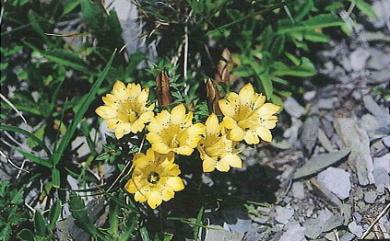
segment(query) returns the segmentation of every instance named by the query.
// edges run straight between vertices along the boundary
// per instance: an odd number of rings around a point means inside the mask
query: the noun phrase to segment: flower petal
[[[194,149],[188,146],[180,146],[182,147],[175,148],[175,152],[180,155],[189,156],[192,154]]]
[[[136,192],[134,196],[134,200],[138,202],[145,202],[146,200],[146,196],[142,194],[142,193],[138,191],[139,192]]]
[[[218,104],[221,110],[221,111],[225,116],[234,117],[236,113],[236,104],[232,103],[225,99],[223,99],[218,101]]]
[[[117,124],[115,131],[115,135],[117,139],[120,139],[121,138],[126,134],[130,133],[131,129],[131,127],[130,123],[121,123]]]
[[[97,108],[95,112],[101,117],[104,119],[108,119],[115,118],[117,114],[117,112],[116,108],[111,107],[107,106],[101,106]]]
[[[153,209],[154,209],[159,206],[162,202],[162,197],[160,193],[156,191],[152,191],[149,196],[147,200],[148,205]]]
[[[232,129],[236,127],[237,125],[237,123],[233,118],[229,117],[224,117],[223,121],[222,122],[223,127],[227,128],[228,129]]]
[[[126,87],[124,83],[118,80],[114,83],[114,84],[113,88],[112,93],[120,99],[123,100],[127,98],[127,96]]]
[[[261,139],[267,142],[271,142],[272,140],[272,135],[270,130],[263,127],[260,127],[256,129],[256,132]]]
[[[242,87],[239,93],[239,98],[241,106],[242,105],[247,105],[251,103],[253,98],[254,92],[254,90],[252,84],[249,83]]]
[[[231,167],[239,168],[242,168],[242,162],[240,158],[237,154],[234,154],[230,153],[230,154],[223,155],[225,156],[219,161],[224,162],[228,163]]]
[[[135,180],[131,179],[129,180],[128,180],[125,186],[126,191],[130,193],[136,193],[138,190],[135,185],[134,182],[134,181]]]
[[[177,177],[169,177],[167,180],[167,185],[168,185],[175,191],[180,191],[184,189],[184,185],[183,181],[180,177],[176,176]]]
[[[232,129],[229,133],[229,139],[233,141],[242,141],[244,139],[245,133],[240,127],[236,127]]]
[[[172,109],[171,113],[171,117],[172,123],[177,124],[183,123],[185,121],[186,115],[186,109],[184,105],[183,104],[179,104]]]
[[[219,161],[218,163],[217,161],[216,168],[217,170],[223,172],[228,172],[230,169],[230,167],[228,163],[223,161]]]
[[[208,159],[204,160],[202,165],[204,173],[205,172],[211,172],[215,170],[217,162],[211,159],[212,158],[206,158]]]
[[[208,118],[206,121],[205,126],[206,124],[206,131],[207,135],[218,135],[220,132],[220,127],[219,122],[217,117],[213,112]]]
[[[271,103],[266,103],[260,107],[257,112],[258,112],[260,116],[269,116],[274,114],[278,112],[280,108],[280,107]]]
[[[257,133],[255,131],[249,130],[245,133],[245,135],[244,139],[246,143],[251,145],[252,144],[257,144],[259,143],[259,139]]]
[[[173,198],[174,198],[175,193],[174,192],[173,190],[169,188],[165,188],[164,190],[163,188],[162,195],[162,199],[165,201],[167,201]]]

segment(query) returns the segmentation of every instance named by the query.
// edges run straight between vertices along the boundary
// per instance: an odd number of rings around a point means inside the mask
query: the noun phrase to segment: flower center
[[[159,181],[160,177],[158,173],[154,172],[150,172],[152,173],[149,173],[149,175],[147,179],[149,183],[154,184],[155,184]]]

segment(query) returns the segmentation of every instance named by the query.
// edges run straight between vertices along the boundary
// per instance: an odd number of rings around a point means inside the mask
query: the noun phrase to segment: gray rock
[[[378,105],[370,95],[366,95],[363,99],[365,108],[376,117],[378,118],[378,122],[380,122],[380,124],[384,126],[386,125],[390,125],[390,117],[389,110],[388,108],[384,108]]]
[[[294,209],[288,206],[289,207],[285,207],[277,206],[276,209],[276,218],[275,216],[276,221],[283,224],[287,224],[289,220],[290,220],[294,213]]]
[[[379,1],[374,1],[372,7],[377,17],[378,18],[372,19],[370,19],[370,20],[376,28],[383,28],[387,23],[387,27],[389,28],[390,8],[390,2],[387,0],[383,0]]]
[[[354,239],[355,235],[349,232],[347,232],[342,236],[340,237],[340,241],[350,241]]]
[[[369,59],[367,63],[367,67],[371,69],[379,70],[387,68],[390,66],[390,58],[389,53],[384,52],[374,48],[370,48],[370,53],[371,57]],[[377,38],[382,38],[386,36],[379,36],[378,34]],[[384,34],[382,33],[381,33],[382,35]]]
[[[294,223],[290,223],[285,227],[287,228],[280,238],[279,241],[292,241],[290,240],[299,241],[304,241],[308,240],[305,237],[305,228],[300,225],[299,223],[293,222]]]
[[[322,98],[318,101],[316,106],[320,109],[324,109],[329,110],[333,109],[338,101],[338,98],[334,97],[330,98]]]
[[[368,58],[369,58],[370,54],[371,53],[367,50],[362,48],[359,48],[352,52],[350,56],[350,60],[351,68],[355,71],[360,71],[364,69]]]
[[[374,191],[369,191],[365,193],[364,194],[364,198],[365,202],[369,204],[373,204],[375,201],[377,197],[377,193]]]
[[[358,237],[361,237],[363,233],[364,230],[363,230],[362,226],[358,225],[354,220],[353,222],[351,222],[348,226],[349,231]]]
[[[344,170],[339,168],[330,167],[318,174],[317,181],[323,186],[333,193],[342,200],[347,198],[349,197],[349,193],[351,189],[350,177],[350,173],[349,173]]]
[[[205,229],[206,231],[205,237],[204,241],[241,241],[243,237],[243,234],[238,233],[224,230],[223,227],[215,225],[210,225],[209,228]]]
[[[388,69],[383,69],[381,70],[375,71],[371,71],[371,73],[369,77],[371,83],[379,83],[388,82],[390,79],[390,77]]]
[[[308,118],[307,118],[303,124],[303,128],[301,136],[301,141],[303,144],[308,153],[311,153],[316,143],[318,135],[318,131],[320,122],[318,117],[317,116],[313,116]]]
[[[292,122],[291,126],[287,129],[285,131],[283,135],[283,137],[288,139],[288,142],[292,144],[296,144],[297,143],[299,130],[300,129],[302,125],[302,121],[296,118],[291,118]]]
[[[249,219],[245,219],[237,218],[237,221],[233,224],[227,224],[225,222],[224,227],[225,225],[226,224],[228,226],[229,230],[235,232],[239,233],[244,234],[250,231],[252,226],[252,221]]]
[[[293,177],[295,179],[296,179],[312,175],[323,170],[331,165],[335,164],[343,158],[347,156],[350,152],[349,150],[339,150],[341,151],[336,151],[331,153],[316,155],[318,156],[314,156],[309,160],[301,167],[297,169]]]
[[[306,101],[311,101],[315,98],[316,94],[316,91],[314,90],[312,91],[308,91],[304,93],[304,96],[303,96]]]
[[[73,150],[77,148],[77,153],[79,157],[82,157],[88,155],[90,152],[89,146],[88,146],[86,137],[84,136],[78,136],[72,141],[71,145],[72,149]]]
[[[294,182],[291,189],[292,191],[292,195],[293,193],[294,198],[299,199],[303,199],[305,198],[304,187],[303,183],[301,182]]]
[[[390,171],[390,153],[378,158],[374,158],[374,169],[373,171],[375,183],[376,186],[378,191],[382,193],[385,189],[386,187],[389,191],[390,189],[390,179],[389,175]]]
[[[326,210],[320,210],[319,212],[319,216],[316,218],[307,220],[304,225],[305,229],[305,235],[310,238],[312,239],[316,239],[321,233],[330,231],[331,230],[340,226],[343,224],[344,219],[341,215],[337,214],[338,215],[333,215],[329,210],[325,209]]]
[[[365,129],[360,127],[355,119],[351,118],[337,118],[335,122],[336,131],[339,136],[343,142],[344,146],[351,149],[351,153],[348,159],[349,164],[356,170],[358,178],[359,184],[364,186],[370,184],[374,183],[373,169],[373,162],[370,153],[370,141],[367,133]]]
[[[305,112],[305,110],[294,98],[290,97],[289,97],[285,100],[284,104],[284,108],[289,115],[293,117],[298,118],[302,116]]]
[[[357,212],[354,212],[353,215],[354,219],[356,222],[360,222],[362,219],[363,218],[361,214]]]
[[[318,139],[322,146],[329,152],[333,152],[334,150],[331,142],[326,135],[322,129],[319,129],[318,132]]]
[[[385,146],[389,148],[390,148],[390,136],[387,136],[383,138],[382,141]]]

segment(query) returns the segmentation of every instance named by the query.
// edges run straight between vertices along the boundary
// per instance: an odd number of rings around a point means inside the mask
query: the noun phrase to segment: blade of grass
[[[17,127],[6,125],[1,125],[0,123],[0,130],[9,131],[17,133],[22,134],[30,138],[35,142],[47,153],[50,158],[52,154],[51,152],[45,144],[45,143],[35,136],[34,134],[27,131],[23,129]]]
[[[35,155],[25,151],[18,147],[14,147],[16,151],[17,150],[20,153],[26,158],[37,164],[48,168],[52,168],[52,164],[49,161],[36,156]]]
[[[111,67],[114,57],[116,53],[116,49],[104,69],[99,75],[98,79],[93,85],[87,96],[84,101],[81,105],[67,131],[64,136],[61,140],[59,145],[56,149],[53,155],[52,161],[53,165],[57,165],[61,158],[65,150],[69,144],[76,130],[78,125],[84,116],[90,105],[93,101],[98,90],[98,89],[107,75]]]

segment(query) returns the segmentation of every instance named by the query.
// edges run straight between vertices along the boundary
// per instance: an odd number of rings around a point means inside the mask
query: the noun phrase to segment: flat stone
[[[362,48],[359,48],[352,52],[350,56],[350,60],[351,68],[355,71],[360,71],[364,69],[368,58],[369,58],[370,54],[371,53],[367,50]]]
[[[319,210],[319,215],[318,217],[314,219],[307,219],[304,225],[305,229],[305,235],[310,238],[312,239],[316,239],[321,233],[330,231],[331,230],[340,226],[343,225],[344,219],[341,215],[337,214],[338,215],[334,215],[327,209],[323,210]]]
[[[296,179],[312,175],[323,170],[328,167],[336,163],[348,155],[351,152],[348,150],[339,150],[341,151],[337,151],[330,153],[322,154],[314,156],[309,160],[302,166],[298,168],[294,174],[293,178]]]
[[[310,101],[314,99],[316,95],[316,91],[314,90],[312,91],[308,91],[304,93],[304,96],[303,96],[306,101]]]
[[[390,148],[390,136],[387,136],[383,138],[382,141],[385,146],[389,148]]]
[[[340,237],[340,241],[350,241],[354,239],[355,237],[355,235],[349,232],[347,232],[342,236]]]
[[[303,128],[300,139],[308,153],[311,153],[316,143],[318,135],[318,131],[320,123],[319,119],[316,115],[311,117],[307,118],[303,124]]]
[[[373,191],[369,191],[365,193],[364,194],[364,199],[366,203],[371,204],[375,203],[376,197],[377,199],[377,192]]]
[[[291,240],[298,241],[304,241],[308,240],[305,237],[305,228],[300,225],[299,223],[295,222],[291,223],[288,224],[287,227],[286,231],[283,233],[279,240],[280,241],[293,241]]]
[[[350,177],[350,173],[349,173],[344,170],[339,168],[330,167],[318,174],[317,181],[323,186],[333,193],[339,198],[342,200],[347,198],[349,197],[349,193],[351,189]]]
[[[288,206],[289,207],[285,207],[277,206],[276,209],[276,218],[275,216],[276,221],[283,224],[287,224],[289,220],[290,220],[294,213],[294,209]]]
[[[304,187],[303,183],[301,182],[294,182],[292,186],[292,193],[294,197],[294,198],[299,199],[303,199],[305,198]]]
[[[353,222],[351,222],[348,226],[349,231],[358,237],[361,237],[363,233],[363,229],[362,226],[358,225],[354,220]]]
[[[297,118],[301,117],[305,112],[305,110],[294,98],[290,97],[289,97],[285,100],[284,104],[284,108],[289,115],[294,117]]]
[[[389,191],[390,189],[390,179],[389,175],[390,171],[390,153],[378,158],[374,158],[374,168],[373,172],[374,176],[375,184],[379,192],[383,193],[386,187]]]
[[[334,150],[334,149],[331,142],[322,129],[319,129],[318,132],[318,139],[322,146],[329,152],[333,152]]]
[[[374,184],[373,168],[374,170],[373,163],[370,153],[370,140],[368,136],[367,131],[359,126],[357,120],[353,118],[337,118],[335,121],[336,132],[342,141],[344,146],[351,149],[351,153],[348,159],[349,164],[356,170],[358,178],[359,184],[364,186],[370,184]]]
[[[223,229],[223,227],[215,225],[210,225],[209,228],[205,229],[206,231],[205,237],[204,241],[237,241],[242,240],[242,239],[244,235],[236,232],[227,231]]]

